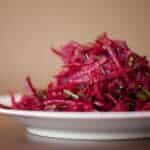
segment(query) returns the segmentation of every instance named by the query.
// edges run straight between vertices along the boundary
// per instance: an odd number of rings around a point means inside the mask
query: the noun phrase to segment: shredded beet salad
[[[1,105],[0,107],[12,109],[25,110],[57,111],[78,112],[105,111],[150,111],[150,66],[149,62],[146,57],[142,57],[134,52],[127,46],[126,42],[118,40],[114,40],[108,37],[106,33],[104,33],[93,42],[90,42],[85,44],[81,44],[75,41],[71,41],[62,47],[58,49],[52,48],[52,51],[58,55],[62,60],[64,64],[61,69],[61,71],[55,76],[55,80],[49,83],[47,89],[39,90],[33,86],[30,77],[26,77],[26,84],[28,88],[28,94],[22,96],[20,102],[16,102],[15,97],[11,93],[12,107],[8,107]]]

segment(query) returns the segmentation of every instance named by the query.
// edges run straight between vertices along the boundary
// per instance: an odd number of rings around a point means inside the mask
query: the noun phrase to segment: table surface
[[[134,150],[132,149],[139,150],[150,150],[150,139],[126,141],[78,141],[69,140],[57,139],[50,139],[31,135],[26,133],[24,128],[17,123],[12,119],[4,116],[0,116],[0,149],[9,150],[34,150],[32,149],[39,150],[84,150],[101,150],[99,149],[106,150],[120,150],[121,147],[121,150]]]

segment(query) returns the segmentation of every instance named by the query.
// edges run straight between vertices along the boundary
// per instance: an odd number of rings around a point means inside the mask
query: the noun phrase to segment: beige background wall
[[[22,91],[24,86],[23,85],[25,76],[30,74],[37,87],[45,87],[47,83],[60,67],[61,62],[54,55],[49,52],[49,47],[72,39],[82,41],[87,41],[96,37],[102,32],[106,31],[115,38],[125,39],[134,50],[144,55],[150,56],[150,1],[148,0],[0,0],[0,93],[5,93],[9,90],[16,91]]]

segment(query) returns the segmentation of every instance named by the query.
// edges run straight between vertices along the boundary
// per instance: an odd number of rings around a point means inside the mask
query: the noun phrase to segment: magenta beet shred
[[[55,76],[55,80],[49,83],[47,89],[41,90],[38,89],[33,86],[29,76],[26,79],[26,84],[28,91],[27,95],[22,96],[19,102],[15,102],[15,97],[11,94],[12,103],[12,107],[7,107],[0,104],[0,107],[8,109],[29,110],[56,111],[79,112],[104,111],[150,111],[150,65],[148,59],[139,55],[131,50],[124,41],[114,40],[108,37],[106,33],[104,33],[94,41],[86,44],[81,44],[77,42],[73,41],[70,42],[58,49],[52,48],[53,52],[55,52],[62,60],[64,64],[62,67],[60,72]]]

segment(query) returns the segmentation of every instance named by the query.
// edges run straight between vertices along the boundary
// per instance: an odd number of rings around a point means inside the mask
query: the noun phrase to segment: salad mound
[[[99,37],[95,41],[84,44],[79,43],[74,41],[71,41],[62,47],[58,49],[52,48],[52,51],[58,55],[62,60],[64,64],[63,65],[60,72],[55,76],[55,81],[49,83],[47,89],[41,90],[38,89],[33,86],[30,77],[26,77],[26,84],[28,89],[28,93],[21,97],[20,101],[16,103],[15,97],[11,93],[12,106],[8,109],[31,110],[54,111],[80,112],[99,111],[150,111],[150,65],[148,59],[139,55],[131,50],[128,46],[126,42],[118,40],[114,40],[108,37],[106,33],[104,33]],[[9,108],[5,106],[1,105],[0,107]]]

